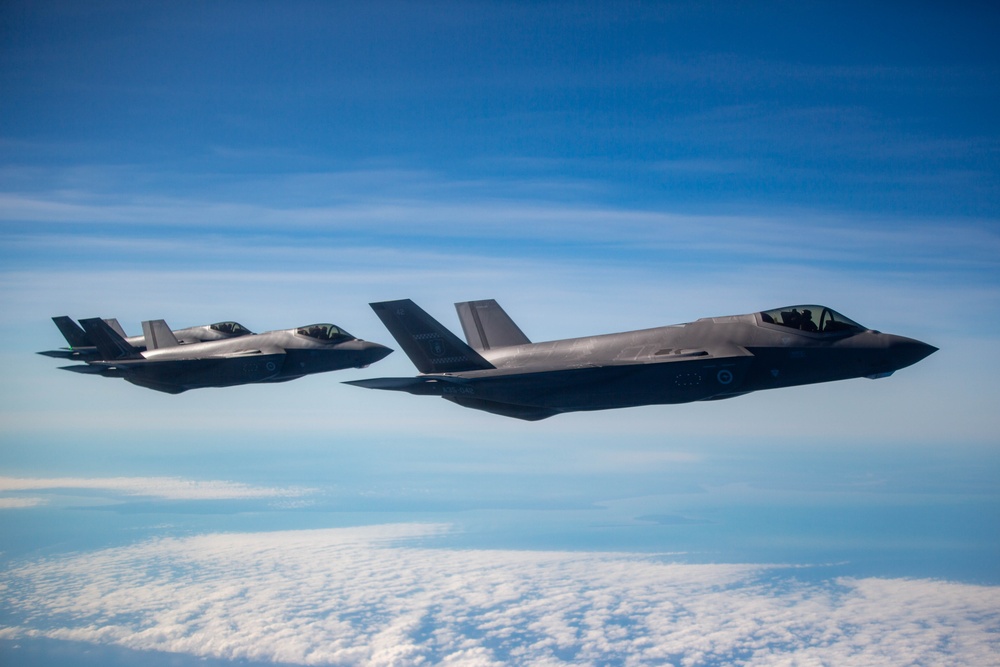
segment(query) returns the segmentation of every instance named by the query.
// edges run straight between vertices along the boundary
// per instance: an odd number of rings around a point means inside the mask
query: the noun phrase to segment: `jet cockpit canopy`
[[[858,332],[867,330],[866,328],[843,315],[829,308],[818,305],[799,305],[761,312],[760,317],[764,323],[773,324],[808,332],[827,333]]]
[[[350,340],[354,340],[355,337],[335,325],[327,323],[315,324],[300,328],[296,330],[296,334],[322,341],[331,342]]]
[[[212,323],[209,328],[220,333],[237,336],[251,335],[253,332],[244,326],[237,322],[231,321]]]

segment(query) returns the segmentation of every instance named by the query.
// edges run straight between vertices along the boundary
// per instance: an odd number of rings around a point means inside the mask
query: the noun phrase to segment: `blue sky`
[[[162,650],[197,660],[356,664],[548,662],[753,664],[787,660],[900,664],[921,653],[968,664],[996,652],[1000,502],[996,376],[1000,375],[1000,54],[995,42],[1000,12],[971,5],[796,3],[282,3],[5,2],[0,10],[0,531],[2,544],[0,651],[54,664],[61,651],[124,664]],[[131,334],[143,319],[165,318],[174,328],[231,318],[259,331],[328,320],[363,338],[393,345],[367,302],[410,297],[456,331],[455,301],[496,297],[533,341],[619,331],[804,303],[825,303],[865,325],[931,342],[941,351],[894,376],[754,394],[733,401],[568,415],[529,425],[421,397],[358,390],[339,381],[415,372],[400,351],[370,369],[309,377],[288,384],[163,395],[117,381],[65,373],[32,352],[62,345],[51,315],[118,317]],[[864,602],[881,596],[931,601],[900,615]],[[314,581],[326,582],[301,609],[281,603],[283,585],[302,592]],[[410,565],[397,589],[387,581],[397,555]],[[347,573],[369,571],[374,585],[358,588]],[[238,592],[241,571],[254,578],[254,592]],[[734,622],[755,615],[772,620],[755,628]],[[286,570],[258,566],[272,557],[291,563]],[[879,627],[882,644],[857,627]]]

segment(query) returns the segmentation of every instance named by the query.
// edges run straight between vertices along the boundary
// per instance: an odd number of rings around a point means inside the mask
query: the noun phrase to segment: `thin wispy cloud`
[[[22,509],[39,506],[45,504],[46,500],[41,498],[23,497],[14,498],[12,497],[0,497],[0,509]]]
[[[164,260],[222,257],[249,252],[279,261],[281,252],[359,251],[396,248],[404,237],[416,253],[474,250],[487,255],[531,254],[531,246],[540,246],[555,260],[585,256],[597,245],[615,255],[656,252],[691,255],[712,261],[835,262],[849,266],[892,263],[934,268],[977,262],[980,268],[995,268],[1000,251],[1000,238],[989,226],[969,221],[838,215],[817,210],[791,208],[739,213],[686,213],[611,206],[598,202],[566,202],[489,193],[503,188],[500,182],[458,197],[433,192],[447,186],[447,181],[426,181],[420,194],[405,198],[355,191],[349,198],[334,204],[318,201],[285,205],[245,202],[221,192],[197,197],[133,197],[126,201],[73,193],[7,194],[0,196],[0,217],[12,223],[38,223],[44,226],[7,230],[8,252],[31,253],[44,263],[45,254],[87,249],[129,259],[128,251]],[[286,188],[297,189],[297,185],[268,185],[273,200],[287,199]]]
[[[72,477],[46,478],[12,477],[0,477],[0,493],[22,492],[27,491],[80,489],[106,491],[134,497],[150,497],[171,500],[204,500],[294,498],[314,493],[315,489],[296,487],[287,488],[255,486],[236,482],[217,480],[202,481],[171,477],[118,477],[96,478]]]

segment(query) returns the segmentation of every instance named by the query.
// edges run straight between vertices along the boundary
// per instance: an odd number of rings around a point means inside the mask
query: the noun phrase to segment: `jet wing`
[[[603,364],[583,364],[575,366],[503,368],[447,374],[432,374],[406,378],[402,377],[378,378],[352,381],[347,384],[374,389],[400,391],[417,395],[438,396],[463,406],[529,421],[544,419],[558,413],[656,403],[662,404],[726,398],[743,393],[741,389],[754,356],[739,347],[726,357],[721,348],[716,356],[704,351],[694,351],[690,354],[662,355],[660,359]]]
[[[89,362],[91,367],[99,368],[110,375],[119,376],[135,384],[173,393],[190,388],[214,386],[218,387],[261,382],[273,378],[281,372],[285,358],[284,352],[270,353],[255,352],[213,357],[178,359],[133,359],[114,361]]]
[[[82,374],[101,375],[108,371],[108,368],[93,364],[79,364],[81,365],[66,366],[58,367],[60,369]]]
[[[94,366],[114,367],[122,369],[154,368],[184,370],[182,369],[208,368],[220,365],[249,362],[258,364],[271,362],[279,365],[284,362],[285,355],[284,351],[274,352],[265,352],[261,350],[249,350],[231,354],[199,357],[164,359],[154,358],[129,359],[110,361],[93,361],[88,363]]]

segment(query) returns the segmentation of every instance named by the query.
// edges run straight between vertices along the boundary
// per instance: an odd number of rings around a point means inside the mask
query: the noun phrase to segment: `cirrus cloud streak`
[[[259,487],[237,482],[214,480],[194,480],[171,477],[129,477],[83,478],[67,477],[49,478],[0,477],[0,493],[65,489],[79,489],[107,491],[131,496],[156,497],[171,500],[212,500],[298,497],[311,493],[312,489],[296,487],[292,488]]]

